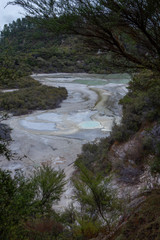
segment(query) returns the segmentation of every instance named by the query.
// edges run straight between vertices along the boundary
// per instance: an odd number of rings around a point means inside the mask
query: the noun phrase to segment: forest
[[[82,39],[83,38],[74,34],[69,35],[64,33],[58,33],[47,30],[36,21],[36,18],[32,17],[27,17],[14,21],[10,25],[5,25],[3,30],[1,32],[0,44],[1,54],[3,53],[7,54],[7,51],[12,52],[12,55],[16,64],[20,64],[18,68],[23,67],[23,72],[49,73],[60,72],[75,72],[102,73],[102,74],[114,72],[113,61],[111,54],[104,54],[98,53],[98,50],[91,50],[87,45]]]
[[[160,37],[160,1],[122,0],[113,1],[95,0],[73,0],[54,1],[32,0],[13,0],[9,4],[22,6],[29,15],[5,26],[1,33],[0,44],[0,89],[21,89],[10,94],[0,92],[0,109],[16,115],[28,113],[36,109],[44,109],[55,108],[61,101],[67,97],[67,91],[63,88],[56,88],[44,87],[28,76],[32,73],[51,72],[77,72],[100,73],[129,72],[132,76],[126,96],[120,100],[123,111],[121,123],[113,126],[110,136],[95,142],[83,145],[81,154],[77,158],[75,162],[75,173],[71,180],[74,187],[74,196],[79,206],[78,210],[72,205],[63,212],[58,212],[53,207],[59,200],[64,190],[65,183],[65,176],[63,171],[56,171],[48,166],[43,166],[35,171],[32,176],[27,177],[22,174],[11,176],[10,172],[0,170],[0,235],[1,239],[48,240],[94,240],[146,240],[151,239],[156,240],[160,239],[160,205],[159,201],[160,193],[159,179],[160,169],[160,104],[159,100],[160,88],[160,77],[159,73],[160,53],[159,41]],[[124,188],[128,186],[138,186],[142,174],[146,181],[146,187],[134,197],[118,197],[118,192],[110,186],[113,178],[118,180]],[[0,153],[9,157],[7,141],[1,137]],[[41,34],[42,28],[46,30]]]

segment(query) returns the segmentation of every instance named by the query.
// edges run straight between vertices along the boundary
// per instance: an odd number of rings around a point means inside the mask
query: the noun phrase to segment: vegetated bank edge
[[[55,87],[45,86],[41,84],[32,78],[30,77],[24,77],[22,78],[18,78],[13,85],[13,82],[8,82],[8,84],[5,84],[4,87],[20,88],[18,91],[8,92],[0,92],[0,109],[1,111],[5,111],[14,115],[21,115],[30,113],[35,110],[44,110],[57,108],[63,100],[67,98],[68,94],[66,89],[63,87]]]

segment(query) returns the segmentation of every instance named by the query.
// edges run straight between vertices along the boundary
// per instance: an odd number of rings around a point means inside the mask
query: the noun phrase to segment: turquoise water
[[[107,83],[111,83],[122,84],[128,84],[130,80],[131,79],[111,79],[107,81]]]
[[[81,123],[80,122],[79,126],[84,129],[88,129],[101,128],[101,126],[99,122],[95,121],[86,121]]]
[[[122,84],[129,84],[127,83],[131,80],[129,79],[115,79],[97,80],[91,79],[93,80],[86,80],[88,79],[84,80],[80,79],[78,80],[74,80],[73,83],[84,84],[89,86],[104,85],[111,83]]]
[[[85,80],[80,79],[78,80],[74,80],[73,83],[75,83],[84,84],[89,86],[94,85],[104,85],[108,83],[106,80],[97,80],[91,79],[93,80],[89,80],[85,79],[87,80],[83,79]]]
[[[131,76],[128,74],[110,74],[106,75],[94,75],[91,77],[86,77],[82,79],[81,78],[79,79],[74,80],[73,83],[75,83],[84,84],[89,86],[94,85],[94,86],[99,85],[105,85],[110,83],[123,84],[128,84],[131,79]]]

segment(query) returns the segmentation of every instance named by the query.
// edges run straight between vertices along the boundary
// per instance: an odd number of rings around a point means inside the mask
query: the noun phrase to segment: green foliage
[[[8,118],[7,114],[1,114],[0,118],[0,155],[1,155],[5,156],[9,161],[10,159],[12,154],[10,150],[8,149],[8,145],[11,140],[12,140],[10,135],[11,129],[5,124],[3,124],[1,123],[2,121],[7,119]]]
[[[78,225],[76,225],[73,229],[73,235],[74,239],[80,240],[86,239],[84,240],[91,239],[97,237],[99,232],[100,232],[101,228],[101,223],[97,221],[94,221],[88,218],[88,219],[84,217],[83,218],[78,220]]]
[[[38,110],[51,109],[57,107],[58,107],[60,102],[67,97],[67,90],[64,88],[58,88],[45,86],[39,85],[41,86],[29,87],[25,89],[22,89],[18,91],[7,93],[0,93],[0,108],[1,112],[3,110],[8,111],[16,115],[26,114],[31,112],[34,110]]]
[[[76,199],[79,203],[82,209],[83,213],[83,214],[87,214],[91,219],[95,220],[99,219],[103,222],[104,221],[107,225],[109,231],[110,229],[112,224],[114,220],[115,220],[119,213],[120,207],[120,203],[115,196],[114,192],[109,185],[110,181],[110,177],[106,177],[104,178],[100,173],[98,174],[93,173],[81,164],[77,164],[78,170],[80,171],[79,176],[78,178],[73,180],[74,185],[75,189],[75,197]]]
[[[32,213],[33,207],[34,193],[34,189],[32,183],[28,180],[25,179],[24,176],[18,175],[13,178],[11,177],[10,172],[0,170],[0,207],[1,205],[0,212],[0,233],[1,239],[17,239],[17,235],[22,234],[23,234],[22,224],[22,220],[26,220],[25,219],[28,215]]]
[[[63,192],[64,186],[66,183],[65,179],[64,181],[65,175],[63,171],[60,171],[58,172],[51,168],[51,167],[43,165],[43,166],[35,171],[32,181],[35,186],[36,190],[36,201],[39,203],[40,207],[40,211],[42,211],[42,213],[49,213],[51,210],[53,203],[54,202],[59,201],[61,196]]]
[[[43,239],[47,239],[52,236],[53,237],[59,235],[63,228],[63,227],[58,221],[58,217],[52,207],[55,202],[58,201],[63,191],[64,184],[65,184],[63,172],[58,172],[49,167],[42,167],[36,170],[33,177],[25,178],[23,174],[18,174],[13,177],[12,178],[10,172],[0,170],[0,213],[0,235],[2,240],[7,240],[14,239],[12,240],[23,239],[32,239],[34,233],[38,233],[36,234],[34,239],[40,240],[43,235]],[[43,227],[46,226],[46,229]],[[31,234],[31,238],[29,237]]]
[[[1,43],[0,47],[2,51],[0,55],[0,88],[3,89],[22,89],[16,92],[6,93],[0,92],[0,111],[8,111],[16,115],[20,115],[29,113],[34,110],[45,109],[50,109],[59,106],[60,102],[67,97],[67,92],[65,88],[55,88],[43,86],[35,80],[28,76],[27,76],[30,72],[26,70],[26,64],[24,60],[20,57],[16,57],[14,45],[13,43],[12,47],[8,41],[6,42],[8,50],[7,51],[4,43],[4,47],[2,43]],[[21,30],[21,23],[17,20],[18,25]],[[29,24],[29,22],[25,22],[25,24]]]
[[[129,91],[127,95],[121,100],[120,99],[120,103],[123,107],[123,115],[122,120],[120,126],[115,126],[112,131],[111,135],[113,139],[122,142],[128,140],[132,136],[138,131],[139,131],[142,126],[142,124],[145,125],[145,123],[151,123],[155,121],[159,121],[160,117],[160,105],[159,98],[160,86],[160,82],[159,75],[148,71],[145,71],[140,74],[134,76],[132,80],[129,84]]]
[[[9,42],[8,45],[7,50],[4,48],[0,46],[1,53],[0,54],[0,88],[7,88],[11,87],[12,88],[16,88],[20,86],[18,85],[16,85],[18,80],[25,76],[29,74],[30,72],[24,65],[21,58],[17,56],[17,58],[15,55],[13,49],[13,45],[12,48]]]
[[[52,239],[53,240],[57,239],[62,239],[61,236],[63,233],[64,228],[62,224],[59,222],[58,222],[53,218],[39,218],[37,219],[32,219],[25,222],[25,229],[26,229],[28,233],[28,238],[26,239],[43,240],[41,239],[46,240]],[[60,235],[60,238],[59,237]]]
[[[156,156],[154,159],[154,160],[151,164],[151,172],[153,175],[158,173],[159,175],[160,173],[160,156]]]
[[[7,81],[2,81],[0,84],[0,88],[3,89],[15,89],[28,88],[32,86],[34,87],[39,86],[40,86],[40,83],[32,78],[33,77],[27,76],[23,77],[19,77],[15,79],[11,79],[10,77]]]
[[[46,73],[53,72],[77,72],[100,73],[104,74],[114,72],[121,72],[124,70],[119,66],[121,65],[119,60],[116,58],[119,64],[116,64],[116,70],[112,62],[116,60],[110,53],[106,54],[97,54],[97,50],[89,50],[89,48],[85,46],[82,37],[73,35],[61,34],[54,33],[54,29],[46,29],[46,25],[39,25],[36,18],[32,18],[26,17],[27,18],[18,19],[11,24],[5,26],[1,33],[0,46],[2,56],[6,56],[7,49],[12,47],[12,60],[10,56],[9,56],[15,69],[22,75],[32,72]],[[11,55],[9,51],[8,55]],[[7,79],[5,82],[8,83]]]
[[[87,168],[94,172],[100,171],[105,173],[112,170],[112,166],[109,160],[108,159],[107,154],[111,145],[110,139],[109,138],[105,138],[103,139],[99,139],[101,140],[97,143],[88,143],[83,145],[82,148],[82,152],[78,157],[76,160],[76,163],[80,163],[84,164]]]
[[[69,34],[73,33],[84,37],[84,40],[88,42],[88,46],[93,49],[100,49],[105,52],[109,52],[114,53],[117,59],[117,56],[127,60],[139,67],[144,67],[150,69],[154,69],[159,71],[159,64],[160,58],[159,43],[160,39],[159,35],[160,25],[159,15],[160,11],[160,5],[159,0],[154,1],[150,0],[145,1],[139,0],[130,0],[126,1],[122,0],[113,1],[99,0],[74,0],[74,5],[72,0],[57,0],[53,1],[33,0],[11,0],[9,4],[21,6],[28,14],[37,18],[43,27],[57,34],[60,32]],[[6,31],[7,35],[9,31]]]

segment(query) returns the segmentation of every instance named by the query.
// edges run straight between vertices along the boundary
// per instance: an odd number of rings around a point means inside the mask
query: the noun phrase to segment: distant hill
[[[103,74],[114,72],[123,72],[122,68],[118,68],[119,64],[117,64],[116,69],[114,65],[113,67],[115,61],[109,53],[102,54],[101,52],[93,51],[88,48],[80,36],[57,34],[47,31],[40,26],[35,22],[33,18],[26,17],[12,22],[11,24],[5,25],[3,30],[1,31],[0,44],[1,55],[8,49],[12,49],[12,54],[17,60],[17,64],[20,60],[28,71],[41,73],[43,72],[47,73],[54,72],[76,72],[99,73]]]

